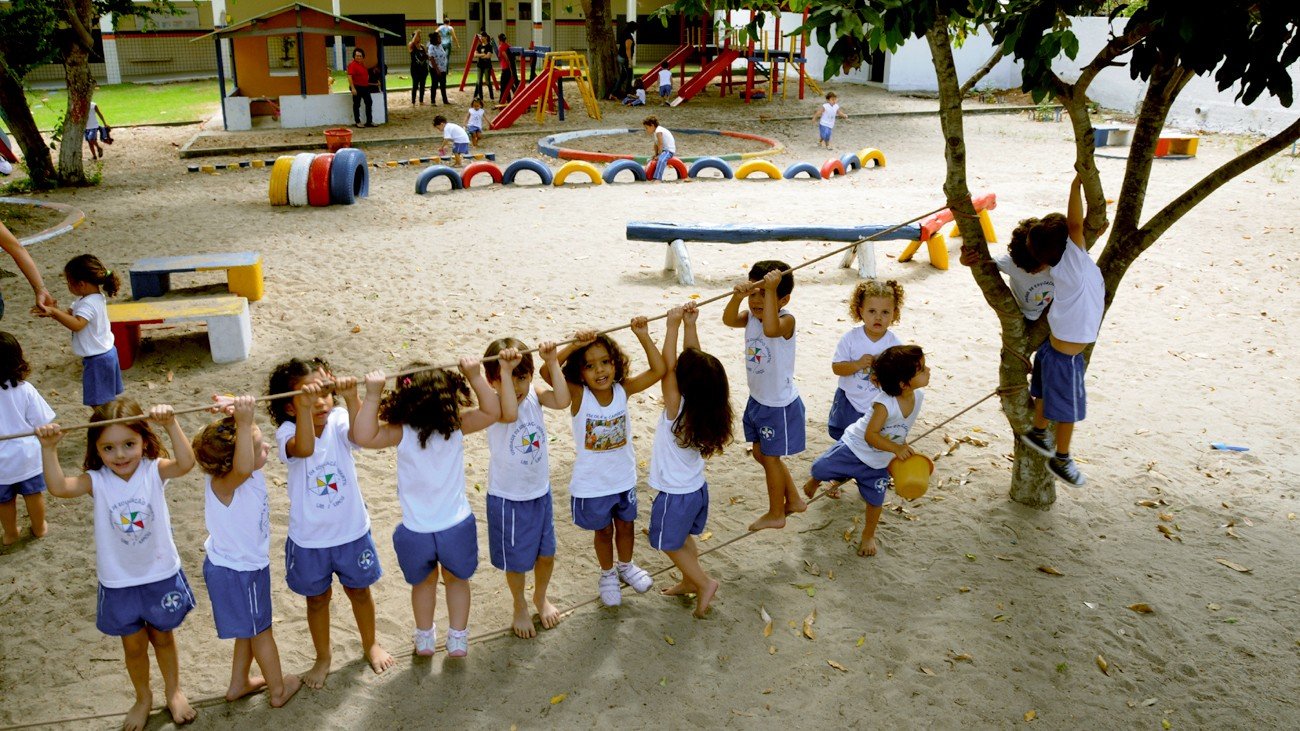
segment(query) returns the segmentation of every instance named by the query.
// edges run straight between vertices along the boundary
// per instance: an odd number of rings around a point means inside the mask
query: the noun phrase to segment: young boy
[[[1006,275],[1008,285],[1025,319],[1036,322],[1052,301],[1054,290],[1054,283],[1047,266],[1039,262],[1029,250],[1028,241],[1029,230],[1040,221],[1037,217],[1021,220],[1013,232],[1007,254],[999,256],[994,259],[999,271]],[[963,265],[973,266],[977,260],[974,250],[963,249],[959,260]]]
[[[819,138],[818,146],[830,149],[830,142],[835,122],[837,117],[847,119],[847,115],[841,111],[837,101],[838,97],[834,92],[828,92],[825,97],[827,101],[822,105],[818,112],[814,115],[813,119],[818,122]]]
[[[446,155],[446,140],[452,143],[453,165],[459,167],[462,163],[462,156],[470,152],[470,139],[465,129],[458,125],[448,122],[445,116],[437,115],[433,122],[434,127],[441,133],[444,144],[439,149],[439,155]]]
[[[796,354],[795,317],[782,308],[788,304],[794,284],[788,265],[780,261],[768,260],[755,263],[749,272],[747,281],[737,284],[722,316],[725,326],[745,329],[745,363],[750,394],[743,418],[744,438],[752,444],[752,455],[764,469],[770,509],[748,527],[750,531],[784,527],[787,514],[806,511],[806,505],[781,457],[798,454],[805,449],[805,408],[793,381]],[[749,310],[741,313],[739,304],[747,298]]]
[[[661,68],[658,74],[658,83],[661,100],[664,105],[668,105],[672,90],[672,71],[668,68]]]
[[[1085,367],[1083,351],[1096,340],[1104,310],[1105,287],[1101,272],[1084,247],[1081,181],[1077,175],[1072,183],[1067,214],[1050,213],[1029,229],[1028,247],[1037,261],[1047,266],[1054,283],[1053,305],[1046,312],[1051,335],[1035,353],[1030,391],[1034,407],[1033,429],[1019,437],[1023,444],[1049,459],[1048,467],[1056,477],[1074,486],[1082,486],[1087,482],[1069,453],[1074,424],[1085,419],[1086,414]],[[1048,440],[1046,430],[1049,420],[1056,422],[1054,445]]]
[[[100,141],[107,145],[112,144],[111,129],[96,103],[92,101],[87,117],[84,136],[89,146],[93,161],[103,157],[103,148],[99,145]]]
[[[662,180],[669,161],[676,154],[675,139],[671,132],[665,127],[661,126],[655,116],[648,116],[643,121],[643,126],[646,131],[654,140],[654,148],[655,168],[653,180],[657,182]]]

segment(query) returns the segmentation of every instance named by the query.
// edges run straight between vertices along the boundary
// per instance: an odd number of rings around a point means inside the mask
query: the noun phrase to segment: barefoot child
[[[83,359],[83,404],[93,407],[110,402],[124,391],[117,352],[107,313],[105,295],[114,296],[120,288],[120,278],[94,255],[85,254],[72,258],[65,266],[64,275],[69,291],[77,297],[66,312],[52,305],[41,305],[40,316],[54,319],[72,332],[72,351]]]
[[[631,326],[650,363],[647,369],[635,375],[628,375],[629,359],[610,336],[581,330],[559,355],[571,401],[572,426],[576,452],[569,489],[574,523],[580,528],[593,531],[594,548],[601,572],[597,587],[604,606],[621,605],[620,579],[639,593],[647,592],[654,582],[647,572],[632,562],[635,539],[637,465],[627,398],[654,385],[664,374],[662,355],[649,335],[646,317],[635,317]]]
[[[556,548],[548,455],[548,439],[541,407],[568,410],[571,398],[567,388],[533,387],[534,363],[530,354],[521,354],[527,347],[515,338],[502,338],[488,345],[484,358],[500,357],[484,363],[488,380],[497,390],[501,404],[501,418],[486,429],[490,456],[488,475],[487,516],[491,563],[505,573],[514,606],[512,630],[521,639],[537,635],[524,594],[528,570],[535,571],[534,605],[543,628],[552,629],[560,622],[560,613],[547,597]],[[564,377],[553,342],[543,342],[538,349],[551,383],[563,383]]]
[[[892,458],[906,459],[915,453],[905,441],[925,399],[923,389],[929,382],[929,372],[921,348],[913,345],[890,347],[875,358],[874,372],[881,390],[872,405],[869,413],[850,426],[839,441],[814,461],[805,492],[812,495],[821,481],[854,479],[866,505],[866,516],[858,550],[858,556],[874,556],[877,551],[875,533],[881,515],[886,487],[891,479],[887,468]]]
[[[66,477],[58,459],[57,445],[64,435],[58,424],[46,424],[35,429],[41,445],[44,478],[50,494],[64,499],[92,495],[94,511],[93,521],[98,587],[96,627],[105,634],[122,638],[127,671],[135,691],[135,703],[127,713],[123,726],[126,731],[140,731],[145,727],[153,701],[148,653],[151,644],[164,682],[166,705],[176,725],[192,722],[197,714],[180,688],[178,655],[173,632],[196,604],[176,548],[164,489],[170,479],[184,476],[194,465],[194,455],[170,405],[152,406],[146,422],[139,404],[128,398],[120,398],[95,408],[91,423],[126,417],[142,417],[127,423],[93,426],[88,429],[83,475]],[[172,460],[148,422],[166,429],[176,455]]]
[[[789,301],[795,281],[788,265],[780,261],[768,260],[755,263],[749,272],[747,281],[737,284],[722,316],[724,325],[745,330],[744,356],[750,396],[743,417],[744,437],[753,445],[752,456],[763,467],[769,502],[769,510],[749,526],[750,530],[784,527],[787,514],[805,511],[807,507],[781,457],[799,454],[805,449],[805,409],[794,382],[796,347],[795,317],[783,308]],[[740,302],[748,302],[748,312],[740,312]]]
[[[661,384],[664,408],[656,426],[648,483],[658,491],[652,506],[649,538],[652,547],[665,552],[682,573],[683,581],[663,591],[667,595],[696,594],[695,617],[704,618],[720,584],[703,570],[693,536],[703,532],[708,516],[708,486],[704,476],[704,460],[718,453],[731,441],[733,418],[725,369],[716,358],[700,350],[696,326],[698,311],[694,302],[669,311],[663,353],[666,371]],[[678,327],[685,321],[684,348],[679,357],[677,351]]]
[[[818,123],[819,147],[825,147],[829,149],[833,130],[837,117],[847,119],[847,115],[841,111],[837,95],[833,92],[827,92],[826,101],[814,115],[813,119]]]
[[[17,519],[17,495],[23,496],[33,538],[45,537],[47,530],[44,494],[46,487],[43,475],[40,444],[34,436],[0,442],[0,524],[3,528],[3,547],[13,545],[19,538]],[[9,434],[28,432],[53,420],[55,414],[35,388],[25,380],[30,371],[20,343],[9,332],[0,332],[0,433]]]
[[[449,658],[466,657],[468,650],[468,620],[471,598],[469,581],[478,566],[477,526],[466,496],[463,435],[483,430],[498,420],[500,412],[498,397],[482,374],[478,359],[461,358],[459,374],[445,369],[429,369],[398,378],[396,389],[385,396],[386,375],[380,370],[366,375],[366,396],[354,427],[356,443],[368,449],[397,448],[397,489],[403,517],[393,533],[393,543],[404,578],[410,585],[415,624],[413,639],[416,655],[432,656],[436,649],[436,627],[434,623],[439,576],[445,584],[449,626],[446,647]],[[471,389],[479,404],[475,409]]]
[[[270,451],[254,421],[254,399],[250,395],[218,401],[225,416],[207,426],[193,438],[194,457],[205,476],[205,521],[209,536],[204,545],[206,555],[203,571],[219,639],[235,639],[230,686],[225,697],[230,702],[266,687],[272,708],[283,707],[302,685],[297,675],[283,675],[279,653],[271,630],[270,531],[269,503],[263,469]],[[254,658],[264,677],[249,676]]]
[[[364,654],[374,672],[381,673],[393,665],[395,660],[376,640],[374,601],[369,587],[383,575],[370,529],[370,520],[357,479],[352,452],[358,447],[350,425],[361,404],[356,393],[356,378],[333,377],[324,359],[301,360],[295,358],[276,367],[270,376],[269,391],[273,394],[302,390],[294,398],[270,400],[268,408],[276,425],[277,452],[287,471],[287,488],[290,504],[288,534],[285,547],[286,581],[291,590],[306,598],[308,624],[316,656],[313,666],[301,679],[310,688],[322,688],[331,668],[330,609],[333,579],[336,574],[352,606]],[[347,408],[335,407],[334,392],[343,398]]]
[[[482,132],[484,125],[484,118],[485,112],[481,97],[475,97],[471,103],[471,107],[467,112],[465,124],[465,130],[469,137],[471,146],[477,147],[481,139]]]
[[[463,155],[470,154],[470,139],[462,127],[450,122],[442,115],[437,115],[433,123],[436,129],[441,133],[444,144],[439,149],[439,156],[446,154],[446,141],[450,141],[452,145],[453,165],[459,167],[462,162]]]

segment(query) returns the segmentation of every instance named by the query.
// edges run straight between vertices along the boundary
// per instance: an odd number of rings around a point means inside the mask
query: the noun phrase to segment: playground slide
[[[703,90],[718,76],[728,69],[739,57],[739,53],[734,49],[725,47],[713,61],[709,63],[698,73],[689,79],[681,87],[676,98],[671,102],[671,106],[675,107],[688,100]]]
[[[529,110],[533,104],[537,103],[551,78],[550,73],[541,73],[517,91],[512,99],[489,123],[489,129],[494,130],[506,129]]]
[[[665,67],[671,69],[688,60],[694,52],[694,47],[689,44],[683,44],[676,49],[652,68],[641,79],[642,88],[648,92],[658,87],[658,72]]]

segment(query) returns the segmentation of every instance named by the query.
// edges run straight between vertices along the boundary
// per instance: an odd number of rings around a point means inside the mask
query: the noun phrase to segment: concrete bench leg
[[[866,279],[873,279],[877,276],[876,267],[876,249],[874,241],[864,241],[856,247],[858,266],[859,278]]]
[[[681,239],[677,239],[669,243],[666,254],[665,265],[665,271],[675,271],[680,285],[695,285],[695,280],[689,255],[685,242]]]
[[[247,304],[239,315],[215,317],[208,319],[209,345],[213,360],[217,363],[228,363],[241,361],[247,359],[251,351],[252,339],[251,323]]]
[[[264,288],[262,266],[260,261],[256,264],[240,267],[233,267],[227,270],[228,288],[231,293],[245,297],[250,303],[259,300],[264,296]]]
[[[129,273],[133,299],[162,296],[170,290],[170,273],[133,272]]]

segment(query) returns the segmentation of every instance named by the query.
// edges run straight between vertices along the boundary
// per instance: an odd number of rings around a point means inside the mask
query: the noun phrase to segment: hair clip
[[[412,380],[409,376],[402,378],[401,383],[402,387],[407,387],[411,386]]]
[[[105,277],[112,276],[113,273],[111,269],[106,269],[105,272]]]

